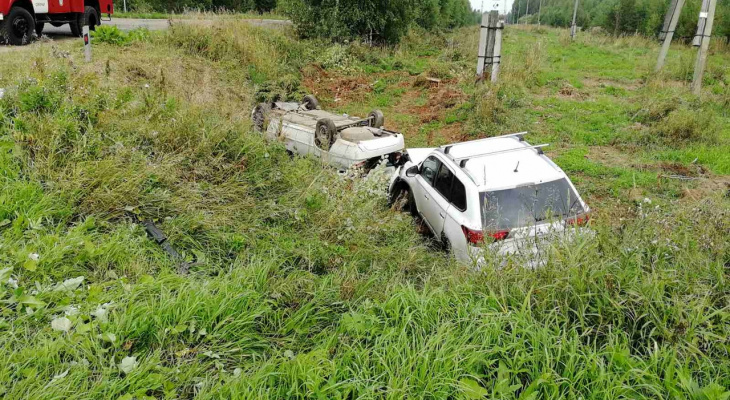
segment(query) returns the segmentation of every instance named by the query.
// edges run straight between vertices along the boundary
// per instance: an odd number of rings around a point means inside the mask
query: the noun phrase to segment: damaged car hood
[[[414,164],[419,164],[429,156],[436,148],[410,148],[406,150],[410,161]]]

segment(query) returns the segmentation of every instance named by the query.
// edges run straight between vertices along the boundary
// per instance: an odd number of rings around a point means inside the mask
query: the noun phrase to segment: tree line
[[[320,37],[340,40],[351,39],[359,39],[374,43],[395,43],[413,26],[419,26],[427,30],[450,29],[478,22],[479,14],[472,10],[468,0],[280,0],[281,7],[285,14],[290,16],[301,36],[308,37]]]
[[[286,15],[291,18],[299,34],[304,37],[315,37],[336,40],[362,40],[374,43],[396,43],[414,25],[429,31],[451,29],[479,22],[480,14],[471,9],[469,0],[277,0],[218,0],[127,0],[131,10],[149,12],[179,12],[189,9],[208,11],[226,10],[236,12],[266,12],[275,11]]]
[[[599,27],[612,34],[639,34],[647,36],[655,36],[661,31],[665,15],[670,5],[670,0],[580,0],[577,16],[577,25],[586,28]],[[572,21],[574,0],[515,0],[507,20],[534,23],[538,23],[538,14],[540,23],[560,27],[569,27]],[[674,37],[689,42],[695,34],[702,0],[686,0]],[[717,4],[713,36],[720,37],[730,40],[730,1],[719,0]]]

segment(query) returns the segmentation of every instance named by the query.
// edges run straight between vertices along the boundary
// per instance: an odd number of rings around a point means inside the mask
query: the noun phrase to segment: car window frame
[[[450,204],[452,204],[455,208],[461,212],[465,212],[468,207],[468,200],[467,196],[466,185],[452,172],[453,176],[450,190],[451,194]],[[463,209],[456,205],[453,200],[454,196],[453,196],[455,184],[456,180],[460,183],[463,190],[464,207]]]
[[[455,173],[442,162],[438,172],[435,177],[434,184],[432,185],[435,191],[441,195],[445,200],[451,204],[451,200],[450,196],[453,184],[453,180],[455,177]],[[448,194],[442,193],[437,187],[442,169],[445,169],[450,173],[451,177],[451,181],[448,185]]]
[[[419,176],[430,186],[435,189],[435,183],[441,168],[445,163],[437,157],[432,155],[426,158],[421,164],[419,171]],[[438,164],[438,165],[434,173],[433,180],[434,181],[430,182],[426,178],[423,173],[423,165],[430,159],[435,160]]]

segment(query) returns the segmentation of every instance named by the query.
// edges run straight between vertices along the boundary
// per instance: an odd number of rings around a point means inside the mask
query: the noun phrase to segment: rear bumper
[[[545,265],[550,257],[551,252],[566,246],[572,246],[580,240],[593,240],[595,232],[587,228],[571,229],[549,235],[527,238],[514,238],[495,242],[483,247],[467,246],[466,262],[474,263],[479,267],[486,265],[488,259],[496,259],[500,265],[505,265],[509,259],[517,264],[527,268],[537,268]]]

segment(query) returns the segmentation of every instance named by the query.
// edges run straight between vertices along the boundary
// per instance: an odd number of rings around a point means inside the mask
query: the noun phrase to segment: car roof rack
[[[468,144],[472,144],[491,140],[495,139],[515,137],[521,142],[524,141],[524,137],[528,132],[523,132],[515,133],[498,136],[479,139],[447,145],[440,147],[444,154],[449,154],[452,147]]]
[[[456,157],[451,157],[453,161],[458,163],[461,168],[465,167],[468,161],[474,158],[479,158],[493,155],[526,150],[536,150],[539,155],[544,154],[542,148],[549,146],[549,144],[541,144],[539,145],[535,145],[516,148],[483,153],[462,157],[454,158]]]

